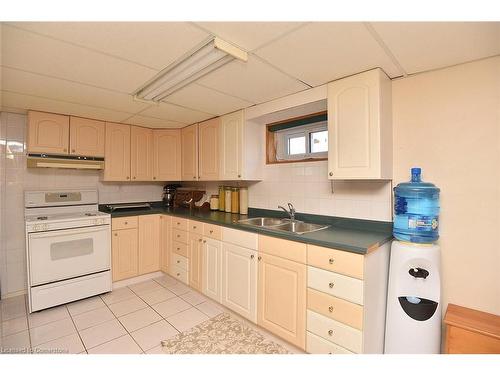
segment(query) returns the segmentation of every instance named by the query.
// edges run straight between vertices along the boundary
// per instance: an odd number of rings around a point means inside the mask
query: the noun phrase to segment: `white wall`
[[[0,240],[0,279],[3,296],[25,290],[26,278],[26,271],[24,223],[24,190],[43,190],[71,188],[93,188],[98,189],[100,203],[144,201],[161,200],[163,183],[106,183],[100,181],[100,172],[96,171],[53,169],[26,169],[25,143],[26,115],[2,112],[0,116],[0,189],[1,194],[0,207],[0,222],[2,233]]]
[[[424,180],[435,183],[441,190],[440,244],[442,253],[442,270],[443,314],[448,303],[454,303],[500,315],[500,247],[498,239],[500,228],[500,56],[484,60],[417,75],[404,79],[393,81],[394,169],[394,185],[409,178],[409,169],[413,166],[422,167]]]

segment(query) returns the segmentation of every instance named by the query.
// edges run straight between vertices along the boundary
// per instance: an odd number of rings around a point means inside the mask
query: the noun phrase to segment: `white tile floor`
[[[0,353],[17,352],[25,353],[31,349],[33,353],[117,353],[129,354],[145,353],[152,354],[161,353],[161,341],[193,327],[225,311],[237,319],[244,320],[196,291],[166,275],[161,277],[114,290],[110,293],[93,297],[31,314],[27,314],[25,296],[15,297],[0,301],[2,312],[2,348]],[[267,337],[283,345],[292,352],[301,352],[267,332],[246,321]]]

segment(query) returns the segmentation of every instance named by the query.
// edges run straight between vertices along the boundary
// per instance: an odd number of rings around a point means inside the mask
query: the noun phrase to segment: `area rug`
[[[162,341],[162,349],[164,353],[169,354],[290,354],[290,352],[281,345],[266,338],[259,332],[244,323],[232,318],[228,313],[224,313],[204,322],[188,331],[181,333],[170,339]]]

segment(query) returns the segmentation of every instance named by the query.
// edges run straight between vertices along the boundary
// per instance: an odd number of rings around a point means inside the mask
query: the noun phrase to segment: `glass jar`
[[[249,214],[248,213],[248,188],[246,187],[240,187],[239,196],[240,197],[239,202],[239,213],[245,215]]]
[[[234,213],[239,213],[239,188],[235,187],[234,186],[231,190],[231,212]]]
[[[225,201],[225,195],[224,186],[222,185],[220,186],[219,187],[219,208],[218,206],[219,211],[224,211],[225,209],[225,205],[224,207]]]
[[[210,209],[213,210],[218,210],[219,208],[219,195],[211,195],[210,200]]]
[[[225,212],[231,212],[231,202],[232,204],[231,197],[231,188],[229,187],[225,187],[225,192],[224,190],[225,196],[225,203],[224,201],[225,208]]]

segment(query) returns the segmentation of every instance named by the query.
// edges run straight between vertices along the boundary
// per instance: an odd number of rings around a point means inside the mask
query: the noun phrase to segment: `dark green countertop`
[[[249,215],[232,214],[218,211],[204,211],[196,209],[190,210],[186,208],[174,208],[164,207],[158,202],[152,202],[152,208],[147,210],[141,209],[132,209],[116,212],[111,212],[111,217],[120,217],[153,214],[167,214],[173,216],[186,218],[246,231],[285,239],[300,242],[357,253],[364,254],[392,239],[392,222],[386,222],[363,220],[296,213],[296,219],[314,223],[327,224],[329,228],[301,235],[262,228],[253,227],[237,223],[238,220],[254,217],[286,217],[285,213],[281,211],[255,209],[249,208]],[[100,211],[109,212],[105,205],[100,205]]]

